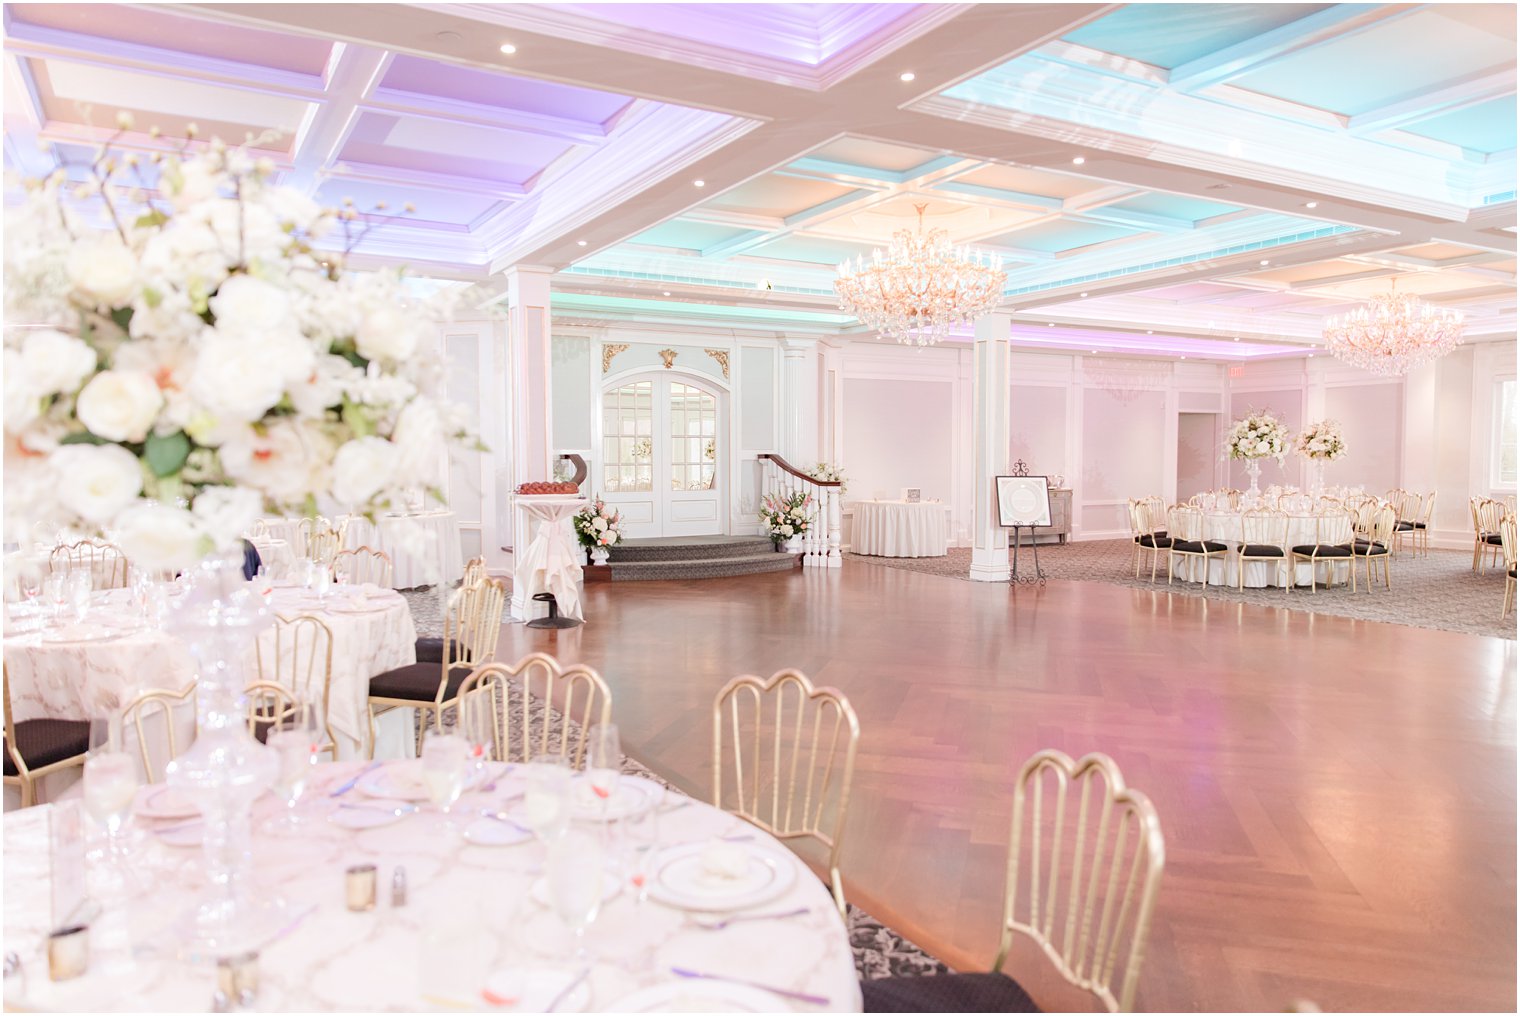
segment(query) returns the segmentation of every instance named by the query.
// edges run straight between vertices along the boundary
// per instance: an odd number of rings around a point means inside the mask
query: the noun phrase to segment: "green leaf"
[[[112,443],[87,431],[82,431],[69,434],[60,439],[59,444],[64,445],[79,444],[102,445]]]
[[[155,209],[138,217],[134,224],[135,228],[145,228],[162,225],[168,221],[168,217],[162,212]]]
[[[145,446],[145,458],[150,468],[157,477],[166,477],[178,473],[188,458],[191,448],[191,440],[182,430],[166,436],[155,434],[148,436]]]
[[[124,333],[128,330],[134,311],[133,307],[114,308],[109,315],[111,319]]]

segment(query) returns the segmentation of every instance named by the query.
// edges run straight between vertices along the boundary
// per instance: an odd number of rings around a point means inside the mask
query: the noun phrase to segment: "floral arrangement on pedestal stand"
[[[409,490],[426,489],[436,502],[448,446],[479,447],[459,412],[443,401],[440,359],[428,350],[443,310],[412,299],[398,270],[346,274],[340,255],[313,246],[332,233],[346,254],[358,242],[356,209],[322,209],[301,192],[272,184],[273,165],[216,141],[145,160],[111,148],[132,125],[125,115],[80,184],[62,173],[28,184],[24,201],[8,210],[4,240],[4,489],[7,532],[19,532],[39,520],[103,536],[120,546],[136,569],[184,573],[189,588],[172,612],[171,629],[188,642],[199,672],[197,739],[169,768],[169,777],[202,811],[208,897],[182,924],[192,950],[221,953],[259,940],[279,912],[253,898],[249,881],[251,804],[273,778],[274,761],[247,731],[244,666],[259,632],[272,622],[263,600],[242,576],[241,536],[264,512],[315,515],[319,498],[365,515],[406,505]]]
[[[801,491],[796,491],[790,494],[768,493],[762,499],[759,515],[777,549],[785,549],[791,553],[801,552],[801,537],[809,531],[814,517],[812,494]]]
[[[1283,462],[1290,443],[1289,430],[1268,411],[1252,411],[1232,424],[1225,441],[1225,458],[1243,460],[1251,482],[1248,493],[1252,499],[1259,498],[1260,459],[1274,457],[1280,466]]]
[[[1322,420],[1308,425],[1299,434],[1295,442],[1295,449],[1298,454],[1309,460],[1312,472],[1311,483],[1311,494],[1320,495],[1324,488],[1323,472],[1325,463],[1342,458],[1348,452],[1339,424],[1335,420]]]
[[[610,557],[610,548],[621,541],[620,515],[617,511],[609,508],[599,495],[572,518],[579,542],[588,551],[590,562],[594,565],[605,565]]]

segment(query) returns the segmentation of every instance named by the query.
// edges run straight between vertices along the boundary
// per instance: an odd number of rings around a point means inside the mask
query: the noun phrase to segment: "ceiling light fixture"
[[[1306,203],[1304,207],[1308,209],[1314,209],[1318,207],[1318,201],[1311,201]]]
[[[1085,157],[1081,156],[1077,156],[1072,159],[1072,163],[1075,165],[1083,165],[1085,162]]]
[[[669,297],[672,295],[670,291],[663,291],[662,295],[665,297]]]
[[[1086,292],[1082,292],[1081,294],[1080,292],[1080,297],[1084,299],[1088,297],[1088,293]]]
[[[1270,259],[1261,259],[1258,263],[1262,266],[1266,266],[1270,264]]]
[[[1381,376],[1398,376],[1450,353],[1462,340],[1465,324],[1462,313],[1435,307],[1411,294],[1397,294],[1395,280],[1389,293],[1376,295],[1363,306],[1326,320],[1323,333],[1329,351],[1343,362]]]
[[[910,72],[905,72],[900,75],[900,80],[905,83],[914,81],[916,76],[913,72],[909,71]]]
[[[1155,331],[1151,330],[1147,330],[1146,334],[1149,335],[1153,335]]]
[[[588,242],[585,240],[578,240],[577,243],[578,246],[583,247],[587,246]]]
[[[862,256],[840,264],[834,286],[842,310],[855,315],[862,324],[907,345],[928,346],[946,337],[952,326],[970,321],[1001,304],[1006,277],[1000,255],[974,251],[969,246],[952,247],[945,229],[924,230],[923,217],[927,204],[915,205],[919,218],[918,231],[896,230],[887,253],[875,248],[869,262]]]
[[[505,43],[500,46],[500,52],[505,55],[514,55],[517,51],[517,47],[514,45],[509,43]]]
[[[1055,327],[1055,323],[1053,322],[1048,322],[1046,327]]]
[[[693,181],[693,185],[698,188],[702,188],[705,187],[705,179],[697,179]]]

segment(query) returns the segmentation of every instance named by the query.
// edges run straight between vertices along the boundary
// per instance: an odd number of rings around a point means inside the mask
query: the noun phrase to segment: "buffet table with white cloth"
[[[126,590],[95,593],[85,620],[26,631],[43,619],[35,616],[28,621],[13,614],[3,644],[13,717],[17,721],[34,718],[87,719],[104,715],[129,703],[139,693],[152,689],[179,690],[196,677],[188,647],[171,633],[148,626]],[[332,632],[332,665],[328,714],[340,758],[355,758],[369,742],[367,702],[370,678],[383,671],[415,662],[415,629],[410,609],[400,593],[371,586],[362,589],[333,588],[324,599],[299,587],[275,585],[270,596],[270,611],[281,616],[311,615],[320,619]],[[260,638],[267,657],[274,649],[274,631],[266,630]],[[249,680],[254,680],[253,659],[247,661]]]
[[[393,568],[392,586],[397,589],[408,589],[428,585],[453,586],[463,575],[463,560],[457,515],[447,510],[380,515],[374,524],[362,516],[349,517],[345,531],[344,544],[347,549],[365,546],[384,551],[391,559]],[[403,537],[403,528],[415,529],[415,536]],[[416,547],[408,546],[411,539],[416,541]]]
[[[357,762],[319,764],[300,807],[308,824],[300,837],[274,835],[263,827],[280,805],[267,795],[256,805],[253,862],[254,896],[280,908],[273,935],[255,943],[258,991],[249,1007],[258,1011],[547,1011],[562,993],[555,1011],[860,1011],[861,998],[847,930],[824,884],[781,844],[743,820],[635,777],[623,776],[612,798],[653,810],[658,829],[645,902],[637,901],[620,823],[611,823],[604,904],[585,934],[589,960],[576,962],[572,934],[546,898],[546,847],[511,822],[522,815],[523,773],[489,762],[490,792],[468,792],[454,805],[455,832],[423,798],[419,809],[368,795],[421,781],[398,762],[364,775],[354,790],[331,796],[362,770]],[[107,1010],[208,1011],[218,981],[215,963],[194,964],[177,956],[174,926],[205,888],[198,829],[181,819],[131,819],[142,834],[131,863],[139,883],[114,897],[90,925],[91,968],[76,980],[49,981],[46,948],[50,922],[49,805],[5,816],[4,938],[20,959],[22,976],[5,978],[7,1007],[67,1011]],[[726,887],[702,889],[704,854],[721,837],[755,863],[765,884],[725,912],[714,901],[742,900]],[[372,910],[355,912],[345,906],[345,870],[366,863],[377,867],[378,899]],[[391,904],[392,873],[405,867],[406,903]],[[714,930],[695,923],[726,916],[751,917]],[[595,802],[588,786],[577,789],[577,801]],[[577,832],[595,833],[595,822],[576,821]],[[137,806],[161,789],[141,788]],[[483,818],[482,811],[506,814],[507,820]],[[676,969],[709,976],[684,980]],[[814,996],[812,1003],[776,991]],[[577,819],[594,816],[576,804]]]
[[[1243,512],[1224,509],[1203,512],[1204,539],[1226,544],[1230,552],[1208,560],[1208,584],[1238,586],[1239,549],[1242,540]],[[1247,588],[1283,587],[1285,567],[1272,560],[1255,559],[1247,561],[1244,584]],[[1291,562],[1292,547],[1315,544],[1319,517],[1311,514],[1289,514],[1287,518],[1286,561]],[[1196,582],[1203,566],[1199,558],[1179,558],[1174,562],[1174,577]],[[1329,535],[1329,542],[1345,542],[1351,540],[1351,528],[1343,513],[1337,513],[1332,517],[1337,530]],[[1294,585],[1309,586],[1314,566],[1305,561],[1291,567]],[[1344,559],[1334,565],[1337,577],[1344,576]],[[1325,564],[1320,564],[1320,584],[1325,581]]]
[[[851,551],[856,554],[890,557],[937,557],[947,555],[947,505],[934,502],[878,501],[858,501],[853,504],[854,521]]]
[[[546,591],[555,595],[559,615],[584,620],[579,597],[585,556],[574,535],[572,517],[589,502],[585,498],[560,495],[512,495],[515,508],[514,551],[515,564],[511,609],[512,617],[524,621],[546,616],[548,606],[531,598]]]

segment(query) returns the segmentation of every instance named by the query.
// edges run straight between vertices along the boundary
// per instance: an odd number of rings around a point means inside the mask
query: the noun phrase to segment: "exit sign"
[[[1228,367],[1228,376],[1232,378],[1244,376],[1244,365],[1232,365]]]

